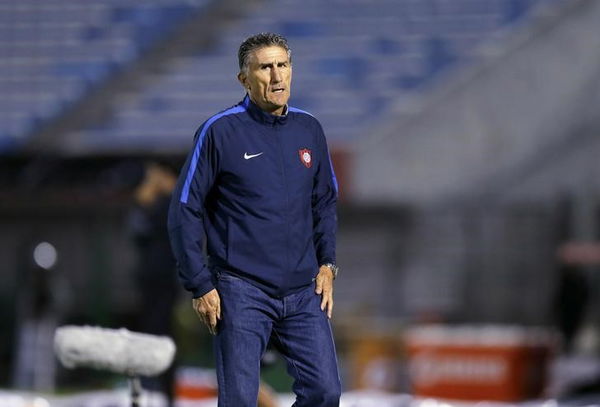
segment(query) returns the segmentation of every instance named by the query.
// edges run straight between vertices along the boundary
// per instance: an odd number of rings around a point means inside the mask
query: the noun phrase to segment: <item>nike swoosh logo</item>
[[[262,152],[255,154],[248,154],[247,151],[244,155],[244,159],[248,160],[249,159],[257,157],[263,154],[263,152]]]

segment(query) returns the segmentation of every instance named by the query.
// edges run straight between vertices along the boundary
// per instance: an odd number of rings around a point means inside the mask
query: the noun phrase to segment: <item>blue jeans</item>
[[[314,293],[314,285],[280,299],[274,298],[246,281],[227,273],[217,273],[217,289],[221,299],[222,318],[218,323],[218,332],[215,338],[215,347],[218,383],[218,407],[256,407],[260,376],[260,361],[270,339],[286,360],[288,373],[294,378],[293,390],[296,395],[295,407],[338,407],[341,390],[335,350],[330,324],[325,312],[320,309],[321,296]]]

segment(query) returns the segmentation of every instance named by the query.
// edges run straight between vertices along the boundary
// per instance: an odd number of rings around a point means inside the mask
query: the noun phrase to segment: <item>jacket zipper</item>
[[[286,269],[284,275],[288,277],[288,278],[280,289],[284,293],[289,287],[289,276],[290,276],[289,269],[290,235],[290,222],[288,218],[289,216],[289,193],[287,180],[287,176],[285,168],[285,161],[283,145],[280,135],[280,133],[276,123],[274,127],[276,137],[279,148],[279,155],[281,167],[281,171],[283,176],[283,183],[285,199],[285,210],[284,214],[286,227],[285,228],[285,245],[286,249],[285,254],[285,265]]]

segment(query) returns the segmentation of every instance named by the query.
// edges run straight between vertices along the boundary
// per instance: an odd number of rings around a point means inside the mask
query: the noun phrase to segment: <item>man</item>
[[[329,321],[333,308],[333,281],[337,273],[335,250],[337,184],[321,125],[310,114],[288,106],[292,73],[291,52],[286,39],[279,35],[264,33],[246,39],[239,48],[239,81],[247,92],[242,102],[208,119],[197,131],[194,147],[183,168],[170,209],[169,230],[181,280],[185,288],[193,293],[193,307],[215,338],[220,407],[256,406],[260,359],[269,341],[285,356],[292,377],[297,407],[323,407],[338,406],[341,392],[334,345]],[[207,237],[208,262],[202,255],[204,230]]]
[[[133,192],[134,204],[129,213],[129,230],[137,252],[136,285],[139,289],[141,304],[137,325],[133,329],[152,334],[173,336],[172,316],[179,292],[179,287],[174,273],[175,263],[165,231],[170,198],[177,181],[177,172],[175,165],[167,160],[158,159],[144,164],[143,176]],[[142,379],[143,388],[160,391],[166,395],[168,406],[174,406],[174,375],[176,368],[175,362],[159,377]]]

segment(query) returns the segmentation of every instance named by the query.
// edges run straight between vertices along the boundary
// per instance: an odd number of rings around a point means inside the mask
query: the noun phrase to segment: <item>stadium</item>
[[[121,332],[145,332],[172,337],[177,350],[163,374],[141,381],[143,407],[216,407],[215,365],[211,337],[194,313],[169,261],[170,247],[161,209],[193,144],[195,131],[207,118],[241,101],[245,92],[238,82],[237,49],[246,37],[261,32],[278,32],[287,38],[294,58],[290,105],[316,116],[324,128],[339,186],[337,256],[340,273],[335,282],[335,314],[332,321],[342,384],[341,407],[600,406],[600,304],[598,299],[600,260],[600,1],[591,0],[0,0],[0,308],[0,407],[128,406],[136,383],[126,369],[65,367],[54,338],[58,328],[66,326],[100,327]],[[281,354],[269,350],[262,361],[261,382],[279,406],[293,405],[292,382]]]

